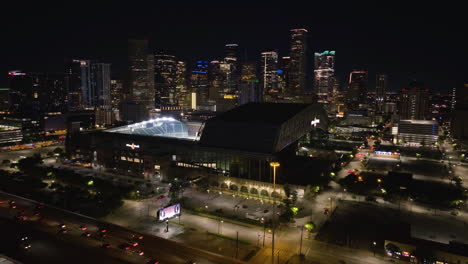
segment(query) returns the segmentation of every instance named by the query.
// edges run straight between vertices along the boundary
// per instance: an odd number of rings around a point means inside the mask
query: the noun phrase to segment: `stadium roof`
[[[105,132],[135,135],[154,136],[175,138],[195,140],[199,138],[195,135],[190,135],[186,124],[173,118],[169,117],[162,117],[133,124],[106,130]]]
[[[274,153],[280,151],[306,134],[317,125],[322,128],[326,127],[328,121],[326,113],[322,106],[317,105],[299,104],[275,103],[250,103],[238,107],[229,111],[207,120],[200,139],[201,146],[232,149],[263,153]],[[315,126],[311,123],[314,119],[319,119]]]

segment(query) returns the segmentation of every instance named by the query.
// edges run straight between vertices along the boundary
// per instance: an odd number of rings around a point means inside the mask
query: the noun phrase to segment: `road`
[[[6,223],[3,228],[15,230],[12,235],[18,235],[17,226],[23,227],[19,232],[26,232],[32,236],[32,249],[18,256],[22,258],[27,258],[28,254],[38,263],[64,263],[65,258],[67,263],[110,263],[146,263],[151,259],[155,258],[162,263],[181,264],[186,263],[190,260],[203,264],[219,263],[234,264],[240,264],[244,262],[228,258],[165,239],[144,234],[144,238],[136,248],[144,252],[146,256],[141,256],[122,250],[119,246],[132,240],[132,236],[135,232],[122,227],[113,225],[51,207],[40,209],[41,217],[31,216],[37,205],[29,200],[12,196],[4,193],[0,193],[0,201],[15,200],[18,208],[12,210],[5,202],[0,204],[0,219]],[[26,214],[30,216],[27,220],[16,223],[11,220],[20,210],[24,210]],[[103,239],[98,236],[98,229],[104,227],[108,230],[107,237]],[[85,231],[80,230],[80,226],[86,226],[93,237],[89,238],[81,236]],[[58,234],[60,224],[66,224],[67,234]],[[7,244],[16,247],[18,241],[9,237]],[[105,243],[110,243],[113,247],[108,249],[99,248]],[[72,251],[81,252],[75,255],[68,253]],[[6,237],[2,237],[1,241],[5,241]],[[12,253],[17,254],[18,250],[14,251]]]

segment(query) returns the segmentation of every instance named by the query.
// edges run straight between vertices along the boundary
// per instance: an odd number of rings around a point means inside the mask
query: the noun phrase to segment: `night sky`
[[[150,39],[152,49],[170,52],[184,60],[214,59],[223,57],[224,44],[234,42],[242,46],[242,54],[250,61],[258,60],[260,51],[267,49],[278,49],[280,56],[286,56],[289,48],[289,29],[301,27],[309,29],[309,51],[336,50],[336,72],[342,83],[351,69],[369,69],[372,90],[376,72],[384,72],[390,74],[390,86],[392,90],[399,90],[413,78],[421,81],[434,91],[442,91],[461,86],[467,81],[468,37],[468,23],[462,7],[444,4],[430,6],[386,5],[369,5],[363,1],[352,1],[359,4],[343,5],[330,1],[317,5],[312,1],[292,1],[259,3],[236,1],[219,1],[215,4],[186,4],[181,1],[171,1],[176,4],[162,4],[158,1],[130,1],[125,5],[111,2],[106,5],[82,1],[67,1],[67,6],[47,5],[42,0],[40,4],[2,4],[0,15],[2,40],[0,44],[0,86],[7,86],[7,71],[17,69],[28,71],[63,71],[64,58],[90,58],[112,63],[113,71],[120,72],[125,69],[128,37],[146,37]]]

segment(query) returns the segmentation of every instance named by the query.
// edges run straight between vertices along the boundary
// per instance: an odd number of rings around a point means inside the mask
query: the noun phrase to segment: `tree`
[[[63,152],[63,149],[58,147],[53,150],[53,151],[55,154],[59,154]]]
[[[12,162],[10,160],[6,159],[2,161],[2,164],[5,165],[9,164]]]

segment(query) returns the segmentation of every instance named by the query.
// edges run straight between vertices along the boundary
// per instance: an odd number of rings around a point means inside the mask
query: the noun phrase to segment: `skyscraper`
[[[291,96],[300,96],[304,95],[306,86],[306,72],[307,32],[309,32],[305,29],[291,29],[291,42],[290,59],[288,73],[289,74],[288,81],[288,86],[286,91],[286,95]]]
[[[267,94],[278,93],[278,54],[276,51],[261,52],[261,77],[262,93]]]
[[[196,92],[196,97],[197,107],[200,105],[204,105],[208,103],[209,97],[209,79],[208,77],[209,61],[197,61],[196,68],[191,72],[190,79],[190,88],[191,92]]]
[[[360,104],[367,104],[368,78],[368,71],[364,70],[355,70],[350,73],[349,78],[347,96],[347,108],[350,110],[356,110],[360,108]]]
[[[111,82],[111,104],[112,108],[117,109],[119,108],[119,106],[123,99],[123,84],[122,80],[118,79],[112,79]]]
[[[128,41],[129,61],[129,77],[126,91],[127,99],[132,102],[145,105],[148,108],[154,108],[154,98],[155,94],[154,89],[154,67],[153,56],[148,53],[148,41],[139,39],[131,39]]]
[[[335,51],[325,51],[321,53],[315,53],[314,60],[315,67],[314,72],[314,84],[315,94],[317,98],[317,103],[328,104],[332,101],[334,80]]]
[[[68,106],[69,110],[76,110],[81,108],[81,98],[82,94],[81,89],[81,61],[73,59],[66,66],[65,72],[64,81],[65,88],[68,94]]]
[[[409,86],[401,90],[400,96],[399,109],[399,113],[400,119],[426,120],[430,118],[430,97],[429,90],[423,87],[423,84],[414,81],[409,84]]]
[[[227,91],[227,93],[235,93],[238,89],[238,83],[239,57],[238,53],[239,45],[237,44],[226,44],[225,47],[226,55],[222,64],[225,65],[220,65],[221,71],[224,75],[225,81],[225,88]]]
[[[376,87],[375,91],[376,93],[375,98],[376,108],[377,112],[383,112],[385,103],[386,103],[386,96],[388,89],[388,75],[384,74],[377,74],[376,77]]]
[[[175,57],[176,56],[159,53],[154,56],[154,68],[155,96],[155,103],[157,107],[173,105],[177,104],[176,88],[177,66],[177,61]]]
[[[239,105],[251,102],[261,102],[262,98],[262,94],[263,90],[257,77],[256,70],[256,64],[252,62],[244,62],[241,66],[240,82],[239,86],[240,88],[238,100]]]
[[[190,107],[190,95],[187,84],[187,74],[186,63],[183,61],[179,61],[177,62],[176,73],[176,95],[178,104],[183,108],[181,109],[189,109]]]
[[[80,63],[82,75],[81,76],[82,86],[81,84],[82,94],[82,104],[84,108],[89,108],[102,107],[111,108],[111,99],[110,90],[111,86],[110,73],[110,64],[106,63],[95,63],[88,60],[82,60]]]
[[[454,109],[452,112],[451,131],[454,138],[458,140],[465,146],[468,144],[468,122],[466,122],[466,118],[468,115],[468,83],[465,83],[463,87],[456,89],[456,100]]]

